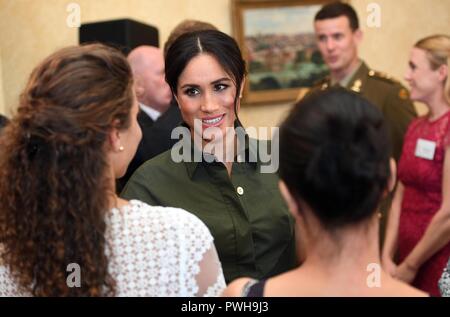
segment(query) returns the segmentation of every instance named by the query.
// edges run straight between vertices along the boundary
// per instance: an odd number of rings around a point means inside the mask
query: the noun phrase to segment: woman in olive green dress
[[[252,139],[246,134],[237,116],[240,106],[240,98],[245,78],[245,63],[235,39],[219,31],[210,30],[184,34],[173,43],[167,53],[165,63],[166,80],[169,84],[181,110],[184,123],[172,136],[180,135],[184,136],[172,149],[143,164],[133,175],[121,195],[129,199],[139,199],[150,204],[184,208],[199,217],[208,227],[214,238],[227,282],[242,275],[257,278],[266,278],[293,268],[297,263],[295,243],[294,222],[278,190],[277,159],[278,149],[271,142]],[[266,149],[272,149],[274,153],[269,153]]]

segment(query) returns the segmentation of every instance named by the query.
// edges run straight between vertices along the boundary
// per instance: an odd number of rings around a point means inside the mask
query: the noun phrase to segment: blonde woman
[[[450,52],[450,37],[445,35],[433,35],[420,40],[416,43],[411,52],[408,70],[405,77],[411,88],[411,99],[425,103],[429,110],[428,114],[413,121],[406,134],[398,171],[399,181],[390,212],[385,246],[383,252],[383,262],[385,267],[393,276],[429,293],[433,296],[439,296],[438,281],[450,255],[450,104],[449,56]],[[399,258],[395,260],[396,253]]]

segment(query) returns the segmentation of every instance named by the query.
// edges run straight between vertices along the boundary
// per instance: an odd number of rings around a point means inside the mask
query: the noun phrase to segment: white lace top
[[[106,238],[111,247],[106,250],[109,260],[109,270],[116,283],[116,296],[219,296],[225,287],[225,283],[220,263],[213,243],[213,239],[207,227],[194,215],[184,210],[176,208],[150,206],[138,200],[131,200],[129,204],[119,209],[113,208],[106,219]],[[4,266],[0,266],[0,296],[28,296],[19,293],[7,270]]]

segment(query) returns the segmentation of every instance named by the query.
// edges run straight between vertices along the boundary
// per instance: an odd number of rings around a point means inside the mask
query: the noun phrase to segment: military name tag
[[[436,142],[431,141],[419,138],[416,145],[415,154],[416,157],[425,158],[423,159],[433,160],[435,153],[436,146]]]

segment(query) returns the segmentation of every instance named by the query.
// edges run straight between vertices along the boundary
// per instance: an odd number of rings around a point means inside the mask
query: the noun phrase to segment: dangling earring
[[[119,152],[120,152],[124,151],[124,147],[122,146],[119,147]]]

